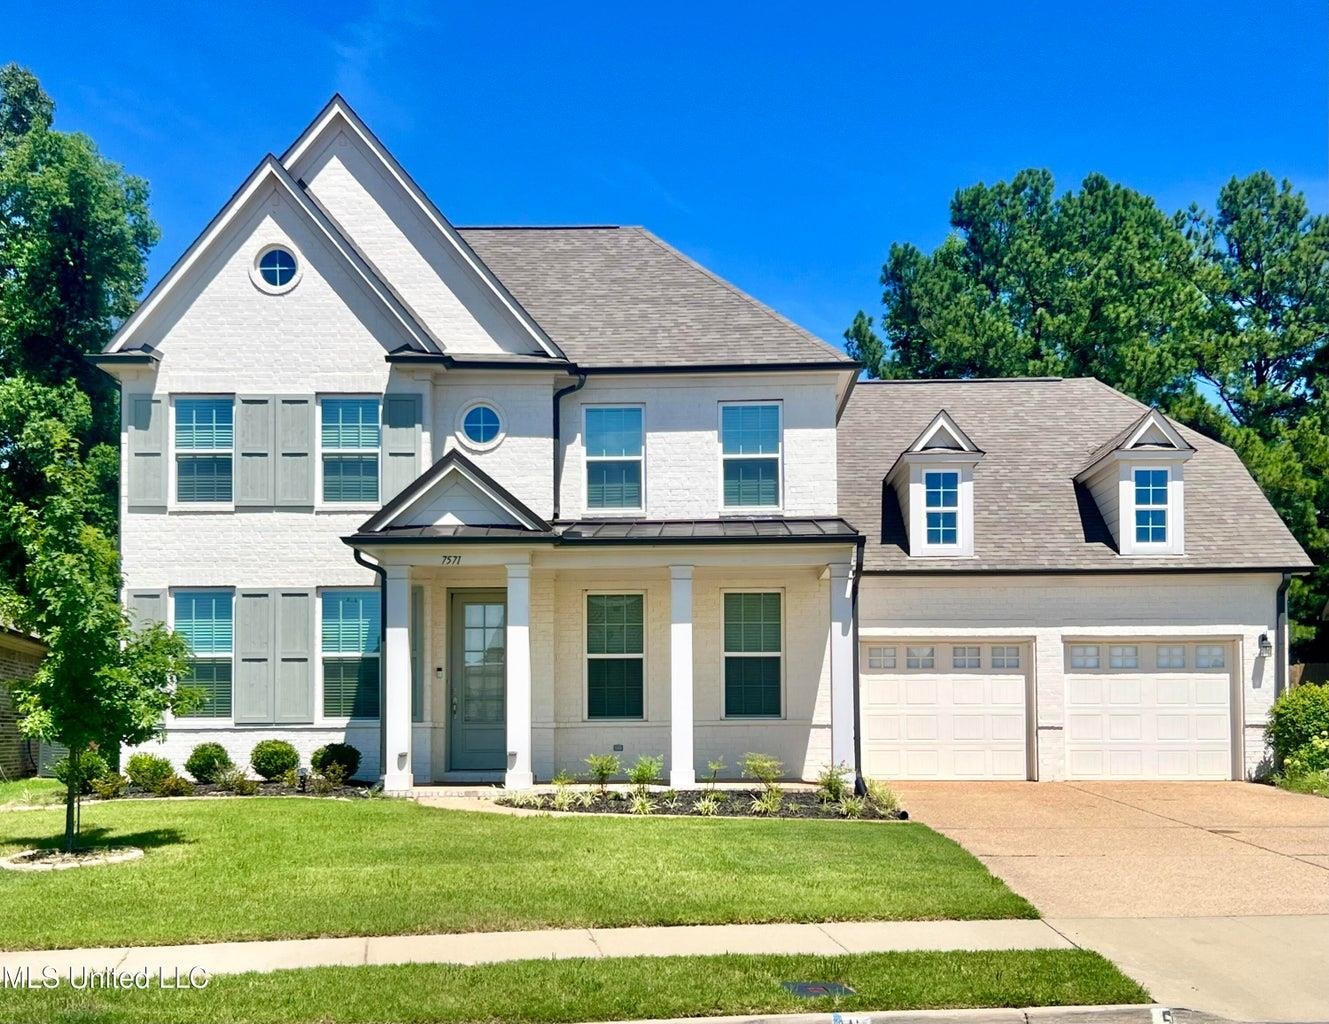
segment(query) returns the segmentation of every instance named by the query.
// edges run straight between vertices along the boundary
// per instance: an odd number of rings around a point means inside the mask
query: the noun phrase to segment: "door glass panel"
[[[505,606],[501,603],[476,603],[465,604],[462,658],[463,662],[463,720],[469,724],[499,724],[504,721],[505,661],[505,627],[504,618]]]

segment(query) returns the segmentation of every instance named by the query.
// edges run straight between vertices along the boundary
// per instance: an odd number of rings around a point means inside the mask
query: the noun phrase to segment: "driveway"
[[[984,783],[898,783],[895,787],[911,816],[956,840],[1041,911],[1050,924],[1078,944],[1102,952],[1147,987],[1158,1001],[1246,1020],[1321,1020],[1329,1018],[1329,801],[1247,783]]]

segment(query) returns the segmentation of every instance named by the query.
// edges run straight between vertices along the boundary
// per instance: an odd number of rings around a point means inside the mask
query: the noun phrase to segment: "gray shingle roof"
[[[841,419],[838,441],[839,512],[867,536],[866,570],[943,572],[1065,570],[1309,568],[1311,563],[1232,450],[1179,424],[1174,424],[1196,453],[1185,465],[1185,556],[1120,557],[1090,495],[1073,481],[1095,451],[1141,417],[1144,406],[1094,379],[863,382],[855,389]],[[883,478],[899,456],[942,407],[985,453],[974,471],[975,558],[908,558],[901,514],[892,489],[883,502]]]
[[[711,364],[848,363],[847,355],[727,283],[641,227],[521,228],[458,228],[463,238],[572,361],[586,367],[694,366]]]

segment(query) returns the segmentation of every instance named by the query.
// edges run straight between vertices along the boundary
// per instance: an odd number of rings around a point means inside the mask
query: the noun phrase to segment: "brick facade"
[[[40,649],[32,641],[11,636],[7,631],[0,630],[0,778],[15,778],[33,774],[35,768],[34,759],[36,747],[18,733],[16,723],[12,696],[6,683],[13,680],[31,678],[40,662]]]

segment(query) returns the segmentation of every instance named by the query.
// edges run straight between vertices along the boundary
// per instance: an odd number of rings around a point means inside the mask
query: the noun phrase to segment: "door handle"
[[[451,703],[451,713],[455,716],[458,711],[458,702],[456,698],[454,698]]]

